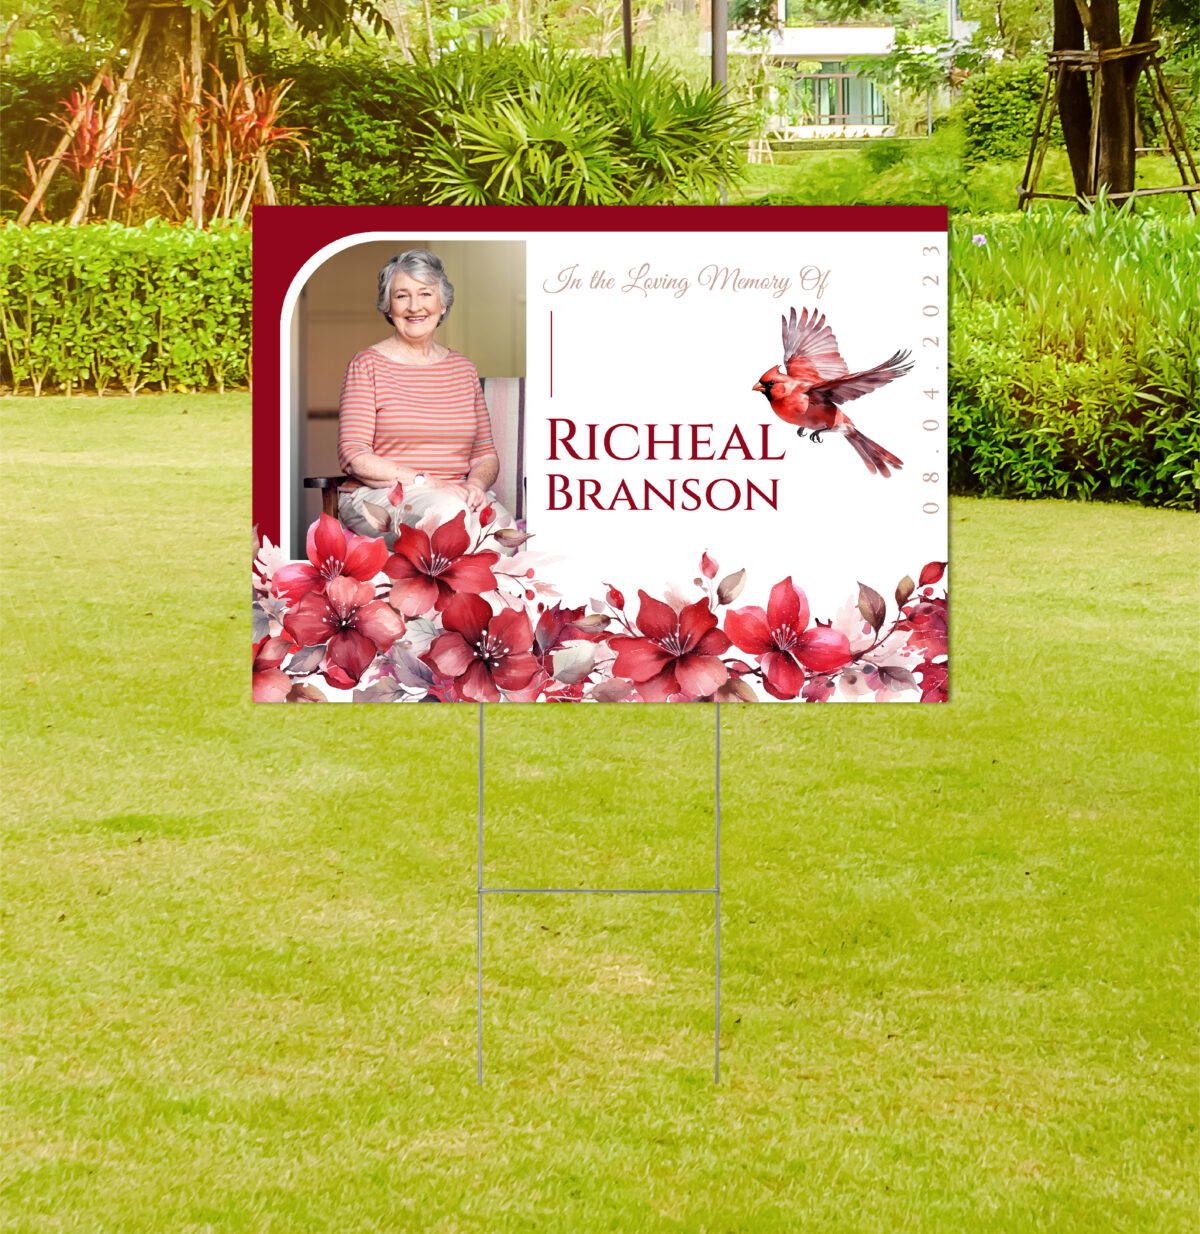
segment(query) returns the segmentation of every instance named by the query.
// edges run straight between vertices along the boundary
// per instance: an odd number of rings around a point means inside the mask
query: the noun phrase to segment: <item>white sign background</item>
[[[581,233],[527,237],[528,350],[526,460],[529,548],[558,557],[552,573],[566,603],[580,604],[611,582],[623,591],[634,614],[638,587],[661,599],[670,586],[692,595],[702,551],[718,561],[720,574],[746,568],[746,589],[736,603],[764,606],[771,586],[789,575],[808,595],[814,617],[825,618],[856,594],[860,580],[889,598],[899,580],[933,560],[946,560],[946,250],[944,233]],[[861,431],[903,459],[904,467],[886,478],[871,473],[847,442],[834,432],[815,443],[773,415],[765,396],[751,388],[764,372],[783,360],[780,318],[792,308],[823,312],[851,373],[877,365],[900,349],[912,352],[912,372],[842,407]],[[578,508],[580,478],[599,481],[599,501],[608,506],[623,478],[640,506],[645,480],[661,490],[692,476],[700,492],[721,476],[737,482],[743,498],[736,509],[683,511],[678,485],[674,511],[650,493],[648,510]],[[765,430],[774,461],[745,461],[736,447],[721,461],[645,457],[647,424],[662,438],[678,423],[686,456],[694,423],[718,454],[736,427],[753,453],[759,454]],[[561,446],[551,459],[551,419],[575,421],[574,447],[585,454],[588,426],[628,425],[612,435],[614,450],[628,455],[638,443],[643,457],[626,462],[599,454],[595,461],[576,461]],[[770,493],[776,479],[777,510],[756,497],[753,511],[744,508],[747,480]],[[733,500],[734,489],[726,483],[712,491],[720,506]],[[733,272],[763,284],[735,289]]]

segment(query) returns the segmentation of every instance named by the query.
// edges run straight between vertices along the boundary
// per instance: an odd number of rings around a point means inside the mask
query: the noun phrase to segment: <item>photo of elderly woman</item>
[[[496,527],[511,526],[514,518],[491,489],[501,468],[477,368],[463,355],[440,342],[435,335],[454,305],[455,292],[441,259],[425,249],[410,249],[391,258],[379,272],[377,308],[393,329],[387,337],[356,353],[347,368],[339,406],[338,460],[349,480],[340,489],[338,507],[341,523],[358,534],[379,535],[381,530],[363,514],[366,502],[390,510],[389,493],[398,481],[403,487],[403,499],[385,536],[390,548],[400,520],[414,526],[432,514],[445,523],[462,509],[471,515],[490,504]]]
[[[286,539],[292,556],[303,557],[307,530],[324,509],[355,534],[384,538],[391,548],[402,524],[428,527],[450,521],[461,511],[473,531],[484,509],[493,528],[524,525],[525,323],[525,245],[523,241],[446,239],[401,233],[392,239],[362,236],[330,253],[306,278],[291,322],[290,370],[292,510]],[[398,482],[404,490],[400,506],[393,505]]]

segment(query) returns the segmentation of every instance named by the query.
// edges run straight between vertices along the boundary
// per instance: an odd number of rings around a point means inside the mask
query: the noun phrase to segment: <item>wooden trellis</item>
[[[1082,50],[1055,50],[1048,54],[1046,81],[1022,181],[1018,188],[1018,206],[1022,211],[1033,198],[1073,201],[1082,200],[1095,201],[1099,192],[1098,179],[1100,122],[1103,81],[1101,65],[1115,60],[1141,57],[1140,71],[1148,73],[1154,102],[1162,121],[1168,147],[1180,172],[1181,184],[1105,194],[1109,200],[1118,201],[1133,197],[1179,192],[1186,192],[1193,213],[1199,213],[1195,196],[1200,190],[1200,177],[1163,74],[1158,41],[1152,41],[1117,48]],[[1082,194],[1061,194],[1035,191],[1068,74],[1078,72],[1091,73],[1091,117],[1086,192]]]

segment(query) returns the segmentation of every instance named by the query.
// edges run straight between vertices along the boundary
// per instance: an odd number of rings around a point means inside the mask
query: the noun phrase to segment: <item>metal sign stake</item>
[[[715,988],[714,1011],[714,1085],[720,1082],[720,828],[721,818],[720,786],[721,764],[720,739],[720,704],[714,704],[714,811],[715,843],[714,886],[707,888],[585,888],[485,887],[483,872],[484,738],[484,706],[481,702],[478,707],[477,860],[477,1083],[483,1084],[483,908],[485,895],[522,894],[553,894],[710,895],[714,896]]]

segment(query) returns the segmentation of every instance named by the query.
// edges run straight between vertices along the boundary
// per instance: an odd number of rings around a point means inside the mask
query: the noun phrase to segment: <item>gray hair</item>
[[[447,318],[454,299],[454,288],[446,276],[441,259],[429,251],[421,249],[411,249],[391,258],[379,272],[377,308],[392,324],[392,319],[389,312],[392,281],[396,274],[403,273],[420,283],[428,285],[437,284],[443,311],[438,324]]]

